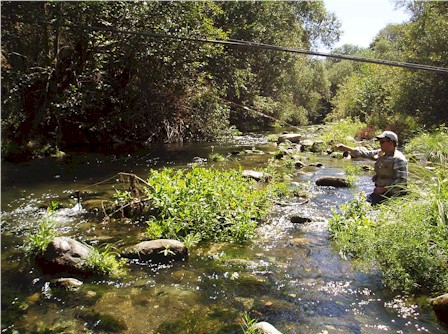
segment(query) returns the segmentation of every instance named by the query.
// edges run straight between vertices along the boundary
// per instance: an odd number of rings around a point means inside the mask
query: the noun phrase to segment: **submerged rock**
[[[328,176],[330,177],[323,177],[316,180],[316,185],[320,186],[324,186],[343,187],[350,187],[350,184],[348,180],[344,178],[340,177],[334,177]]]
[[[176,240],[166,239],[157,239],[159,240],[144,241],[128,248],[122,253],[122,256],[131,259],[138,259],[144,261],[150,261],[154,263],[168,263],[172,261],[184,260],[188,258],[188,250],[184,243]]]

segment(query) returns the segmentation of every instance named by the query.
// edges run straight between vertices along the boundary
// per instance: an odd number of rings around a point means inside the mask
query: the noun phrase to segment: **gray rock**
[[[314,144],[312,140],[306,139],[308,140],[304,140],[301,142],[301,146],[300,150],[303,152],[306,152],[311,151],[313,144]]]
[[[144,241],[130,247],[123,252],[121,256],[131,259],[138,259],[144,261],[150,261],[154,263],[168,263],[172,261],[184,260],[188,258],[188,250],[184,243],[176,240],[166,239],[157,239],[159,240]]]
[[[334,177],[328,176],[330,177],[322,177],[316,180],[316,185],[320,186],[324,186],[343,187],[350,187],[350,184],[347,179],[340,177]]]
[[[302,135],[298,134],[294,134],[292,133],[290,134],[283,134],[278,137],[277,142],[278,143],[282,143],[288,140],[289,141],[292,143],[300,143],[301,139],[302,139]]]
[[[36,258],[38,264],[45,273],[53,274],[58,273],[68,273],[83,274],[88,273],[83,266],[88,256],[90,249],[87,245],[68,237],[56,237],[48,246],[44,253]]]
[[[79,288],[83,283],[83,282],[77,279],[73,278],[58,278],[60,279],[55,279],[50,282],[50,286],[58,288],[62,288],[68,290],[75,290]]]
[[[270,176],[262,172],[258,172],[253,170],[245,170],[242,172],[242,176],[247,178],[251,178],[257,181],[268,181],[270,178]]]
[[[254,327],[260,332],[264,334],[282,334],[281,332],[277,330],[274,326],[267,322],[258,322],[260,323],[256,323]]]

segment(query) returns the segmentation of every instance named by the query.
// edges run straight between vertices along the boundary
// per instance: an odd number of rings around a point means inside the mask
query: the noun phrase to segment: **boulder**
[[[299,160],[296,160],[294,164],[296,168],[300,169],[306,166],[306,164]]]
[[[312,219],[307,217],[303,217],[299,215],[292,215],[288,218],[290,218],[291,223],[296,224],[301,224],[305,223],[313,221],[312,220]]]
[[[429,301],[430,304],[434,310],[438,318],[443,322],[448,324],[448,293],[431,299]]]
[[[43,254],[38,255],[36,259],[39,266],[40,266],[44,273],[52,274],[59,273],[65,273],[84,274],[89,273],[85,267],[83,266],[89,254],[90,247],[80,242],[68,237],[56,237],[49,244]]]
[[[277,330],[274,326],[267,322],[259,322],[254,325],[255,329],[259,331],[258,332],[265,334],[282,334],[281,332]]]
[[[283,134],[278,137],[277,141],[278,145],[280,143],[282,143],[288,140],[289,141],[292,143],[300,143],[302,136],[303,135],[290,133],[291,134]]]
[[[322,152],[324,152],[326,149],[326,144],[321,140],[315,140],[311,147],[311,152],[317,153]]]
[[[60,279],[55,279],[50,282],[50,287],[61,288],[67,290],[73,290],[71,291],[78,289],[83,283],[83,282],[77,279],[73,278],[58,278]]]
[[[330,177],[322,177],[316,180],[316,185],[320,186],[324,186],[343,187],[350,187],[350,184],[348,180],[344,178],[340,177],[334,177],[328,176]]]
[[[314,144],[312,140],[307,139],[307,140],[302,140],[300,150],[303,152],[307,152],[311,151],[313,144]]]
[[[242,172],[242,176],[247,178],[251,178],[257,181],[268,181],[270,178],[270,176],[262,172],[258,172],[253,170],[245,170]]]
[[[122,256],[131,259],[136,259],[144,261],[150,261],[154,263],[160,263],[165,264],[174,261],[184,260],[188,258],[188,250],[185,245],[185,244],[177,240],[167,239],[157,239],[159,240],[144,241],[128,248],[122,253]]]

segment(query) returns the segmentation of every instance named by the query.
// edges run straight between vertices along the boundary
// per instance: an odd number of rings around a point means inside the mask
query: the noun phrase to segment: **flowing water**
[[[353,198],[360,191],[366,192],[371,188],[370,175],[361,175],[355,188],[343,189],[315,186],[314,180],[323,175],[342,176],[344,165],[356,162],[321,156],[316,158],[324,167],[306,167],[294,174],[292,181],[305,183],[312,195],[308,204],[299,199],[276,206],[266,223],[259,227],[257,238],[247,245],[214,244],[201,246],[192,250],[188,261],[164,266],[150,266],[140,263],[129,264],[125,278],[104,280],[88,280],[76,291],[61,292],[49,287],[50,277],[44,276],[27,260],[23,246],[24,235],[34,226],[50,201],[64,203],[64,208],[56,211],[60,233],[94,245],[113,244],[118,248],[137,242],[145,229],[145,223],[126,221],[104,223],[97,215],[86,215],[73,197],[75,191],[109,178],[120,172],[135,173],[144,179],[150,168],[183,167],[196,163],[223,168],[261,169],[272,155],[249,154],[236,156],[225,162],[215,163],[205,161],[210,153],[230,154],[232,150],[256,148],[268,153],[276,150],[275,144],[268,143],[264,135],[245,135],[225,144],[216,143],[175,145],[155,145],[139,152],[101,153],[71,153],[67,160],[44,159],[18,164],[2,162],[2,301],[2,332],[13,333],[242,333],[241,325],[245,314],[252,319],[269,322],[283,333],[447,333],[447,327],[440,323],[422,300],[393,294],[384,288],[377,272],[365,273],[356,270],[351,262],[341,259],[327,238],[327,221],[332,209]],[[84,196],[95,195],[109,196],[119,184],[116,177],[108,182],[87,189]],[[299,225],[290,223],[292,213],[312,218],[311,222]]]

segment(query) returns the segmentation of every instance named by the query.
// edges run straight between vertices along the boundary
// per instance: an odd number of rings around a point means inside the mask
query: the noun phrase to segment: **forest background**
[[[234,130],[268,129],[274,125],[275,119],[297,126],[349,118],[365,123],[369,131],[361,131],[360,136],[376,130],[392,129],[405,138],[418,129],[430,130],[448,122],[448,74],[416,70],[329,58],[325,59],[270,50],[195,42],[187,39],[157,38],[148,34],[219,40],[241,40],[306,50],[310,50],[320,44],[330,48],[340,35],[340,24],[335,16],[327,11],[322,2],[312,1],[290,2],[214,2],[210,1],[192,2],[11,2],[1,1],[2,158],[14,160],[50,154],[79,145],[99,146],[120,143],[139,145],[144,143],[213,140]],[[332,51],[339,54],[429,65],[448,68],[448,2],[396,1],[412,13],[410,22],[386,26],[376,37],[368,48],[346,45]],[[247,109],[258,111],[273,118],[263,117]],[[117,33],[118,29],[137,33]],[[97,26],[104,30],[91,30]]]

